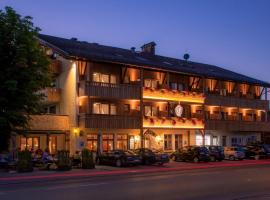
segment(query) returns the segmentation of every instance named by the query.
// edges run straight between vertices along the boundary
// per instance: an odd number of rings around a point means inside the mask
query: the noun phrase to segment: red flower
[[[192,124],[195,125],[196,125],[196,121],[193,119],[191,119]]]
[[[163,118],[161,120],[162,125],[163,124],[164,124],[166,120]]]
[[[152,118],[150,118],[150,123],[153,124],[154,124],[154,119]]]
[[[174,120],[172,120],[172,125],[176,125],[176,121]]]

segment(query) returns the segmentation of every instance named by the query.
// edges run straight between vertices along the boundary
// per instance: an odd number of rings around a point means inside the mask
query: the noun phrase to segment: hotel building
[[[52,87],[44,89],[44,114],[32,117],[30,129],[26,132],[27,137],[17,135],[13,142],[22,148],[49,148],[52,153],[61,149],[69,149],[72,153],[85,147],[95,151],[100,141],[101,150],[106,151],[112,149],[134,149],[140,147],[159,149],[170,152],[182,146],[191,145],[220,145],[225,146],[242,145],[254,141],[263,141],[269,143],[270,134],[270,123],[268,119],[269,104],[267,100],[267,89],[270,85],[269,83],[245,76],[216,66],[156,55],[154,42],[142,45],[140,53],[133,48],[129,50],[80,41],[75,38],[67,39],[40,34],[39,39],[42,46],[51,60],[51,69],[53,80]]]

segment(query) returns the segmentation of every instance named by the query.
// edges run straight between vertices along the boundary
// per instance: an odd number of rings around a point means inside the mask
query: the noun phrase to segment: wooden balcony
[[[141,124],[140,117],[133,116],[115,115],[105,115],[91,114],[87,114],[85,115],[81,115],[80,118],[80,126],[82,126],[86,128],[94,128],[113,129],[139,129]]]
[[[61,61],[57,60],[51,60],[51,62],[49,66],[50,72],[54,75],[59,75],[61,72]]]
[[[207,95],[205,101],[205,105],[213,105],[229,107],[233,107],[248,108],[253,109],[268,110],[268,100],[252,99],[241,98],[229,96],[211,95]]]
[[[69,120],[68,116],[64,115],[53,115],[45,114],[43,115],[30,115],[31,119],[29,123],[30,126],[29,130],[32,131],[65,131],[69,130]]]
[[[232,131],[251,132],[269,132],[270,128],[270,122],[247,121],[243,121],[225,120],[207,120],[205,124],[205,129],[208,130],[213,130]]]
[[[203,93],[192,92],[182,91],[167,89],[159,89],[143,87],[143,97],[144,99],[159,100],[171,101],[184,102],[196,103],[203,104],[205,99]]]
[[[79,95],[82,96],[92,96],[105,98],[124,99],[140,99],[141,93],[140,87],[139,85],[123,84],[114,84],[95,82],[83,82],[80,85]]]
[[[61,89],[59,88],[47,88],[43,90],[40,92],[44,94],[44,96],[43,103],[46,104],[52,104],[59,103],[61,98]]]

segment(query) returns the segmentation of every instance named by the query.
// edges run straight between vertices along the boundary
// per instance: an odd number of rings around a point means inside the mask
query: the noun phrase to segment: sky
[[[191,61],[199,62],[216,65],[237,72],[259,79],[270,82],[270,0],[0,0],[0,9],[2,10],[6,6],[11,6],[22,16],[28,15],[33,17],[34,24],[42,29],[41,33],[67,38],[77,37],[80,40],[129,49],[134,46],[138,51],[144,43],[153,41],[157,44],[156,49],[156,54],[183,59],[184,53],[189,53]]]

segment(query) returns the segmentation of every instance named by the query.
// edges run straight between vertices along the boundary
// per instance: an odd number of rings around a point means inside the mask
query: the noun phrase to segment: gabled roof
[[[141,52],[135,52],[131,50],[108,46],[101,45],[96,43],[90,43],[82,41],[78,41],[74,39],[66,39],[58,37],[40,34],[39,37],[40,40],[55,49],[56,49],[66,56],[71,57],[82,58],[91,60],[95,61],[110,62],[122,63],[122,64],[142,66],[143,67],[163,70],[167,70],[180,73],[184,73],[212,78],[227,80],[252,84],[254,84],[266,87],[270,87],[270,83],[265,82],[228,70],[222,68],[217,66],[183,60],[174,58],[166,57],[158,55],[153,55]]]

